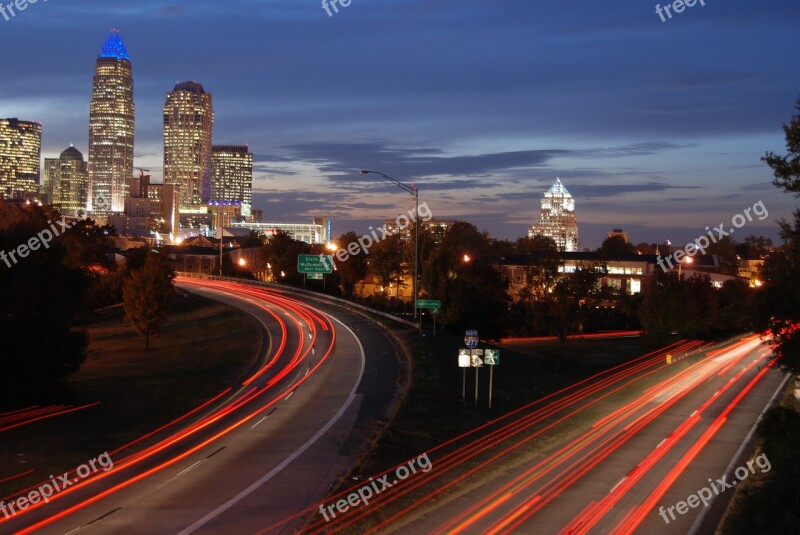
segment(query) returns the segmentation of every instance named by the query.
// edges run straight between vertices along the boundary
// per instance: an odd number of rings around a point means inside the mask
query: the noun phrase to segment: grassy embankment
[[[5,496],[46,479],[51,474],[62,473],[151,431],[197,407],[239,381],[255,363],[262,340],[260,328],[250,316],[232,307],[193,295],[179,293],[175,299],[171,316],[164,325],[160,336],[151,339],[151,351],[145,351],[144,338],[137,335],[125,321],[122,306],[116,306],[103,310],[89,327],[90,339],[89,357],[79,371],[68,379],[62,402],[77,406],[100,401],[98,405],[84,410],[48,419],[5,432],[0,436],[0,479],[34,469],[31,474],[0,485],[0,496]]]

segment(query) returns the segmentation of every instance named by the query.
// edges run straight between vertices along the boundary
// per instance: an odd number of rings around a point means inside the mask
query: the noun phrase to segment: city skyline
[[[714,225],[762,199],[775,217],[742,231],[776,238],[774,219],[790,215],[791,203],[772,190],[770,170],[758,160],[765,151],[784,149],[779,126],[789,119],[798,91],[798,74],[777,69],[791,58],[781,27],[791,28],[799,7],[788,1],[760,7],[756,17],[742,1],[704,7],[663,24],[648,6],[628,5],[609,12],[591,2],[580,2],[580,9],[519,5],[500,13],[485,7],[447,11],[441,6],[427,6],[422,28],[430,38],[421,44],[379,45],[380,63],[368,45],[382,30],[396,35],[418,22],[398,5],[352,6],[331,19],[321,10],[280,1],[259,7],[239,2],[246,14],[201,1],[190,5],[165,7],[147,2],[122,14],[113,8],[90,2],[83,6],[42,5],[5,25],[9,34],[30,31],[60,17],[75,21],[70,33],[73,52],[57,70],[69,73],[59,85],[59,101],[51,104],[45,70],[35,67],[47,57],[36,44],[6,60],[21,76],[1,90],[0,115],[44,121],[43,155],[54,156],[70,142],[83,150],[79,121],[87,102],[88,60],[106,29],[119,26],[137,62],[137,126],[136,165],[153,170],[154,181],[162,179],[158,112],[165,91],[179,80],[199,80],[215,90],[219,138],[247,143],[255,158],[253,204],[271,220],[304,220],[320,214],[334,219],[335,233],[365,228],[407,208],[407,199],[357,175],[358,167],[376,168],[402,181],[416,183],[437,217],[467,220],[501,238],[522,237],[538,215],[538,199],[558,175],[567,182],[580,207],[581,246],[597,247],[611,228],[623,227],[635,242],[690,241],[706,225]],[[223,14],[218,31],[223,38],[210,48],[179,26],[182,19],[203,23],[208,14]],[[747,47],[729,27],[745,21],[759,48]],[[502,30],[480,32],[482,15],[502,18]],[[319,46],[337,38],[347,52],[320,56]],[[695,52],[675,57],[659,53],[678,43]],[[370,28],[366,21],[378,14],[396,24]],[[300,44],[295,34],[314,34],[314,46]],[[439,27],[449,15],[459,20],[458,28]],[[581,45],[564,42],[580,29]],[[90,4],[93,22],[79,20]],[[479,45],[487,38],[495,44],[489,52]],[[246,68],[251,56],[264,60]]]

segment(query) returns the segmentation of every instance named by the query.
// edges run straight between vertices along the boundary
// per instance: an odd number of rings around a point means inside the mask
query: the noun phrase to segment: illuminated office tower
[[[49,196],[49,202],[58,208],[61,213],[67,215],[82,216],[87,206],[87,197],[88,175],[87,165],[81,152],[71,146],[62,152],[58,158],[45,158],[44,163],[44,178],[42,186],[47,192]]]
[[[186,207],[198,206],[208,202],[211,198],[212,170],[212,135],[214,118],[211,93],[206,93],[202,85],[196,82],[184,82],[176,85],[172,92],[168,93],[163,111],[164,155],[164,183],[180,186],[181,206]]]
[[[133,175],[134,131],[135,127],[135,108],[133,100],[133,83],[131,59],[117,30],[113,30],[101,50],[96,62],[90,111],[89,160],[89,174],[87,208],[97,219],[106,219],[111,213],[123,211],[129,180]]]
[[[529,237],[540,235],[553,239],[560,251],[573,252],[578,251],[578,228],[575,213],[575,202],[572,196],[557,177],[555,183],[545,194],[541,202],[541,208],[539,222],[533,225],[528,233]]]
[[[42,124],[34,122],[24,121],[14,118],[0,119],[0,198],[8,199],[23,198],[31,194],[35,194],[39,185],[40,157]]]
[[[212,151],[213,172],[212,177],[212,200],[219,202],[239,202],[241,206],[241,216],[250,217],[252,204],[253,156],[249,151],[247,146],[225,145],[214,145]]]

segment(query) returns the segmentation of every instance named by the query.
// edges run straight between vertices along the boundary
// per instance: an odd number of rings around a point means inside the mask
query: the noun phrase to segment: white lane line
[[[251,425],[251,430],[253,429],[265,420],[268,416],[264,416],[264,417],[252,426]]]
[[[293,395],[294,391],[293,389],[293,391],[289,393],[289,394],[285,399],[285,401],[288,401],[291,396]]]
[[[178,477],[192,469],[196,466],[203,462],[202,461],[202,460],[196,462],[189,467],[178,473],[177,476]]]
[[[302,446],[272,470],[238,494],[193,524],[182,530],[176,535],[189,535],[195,532],[251,494],[282,471],[327,433],[329,429],[335,425],[348,409],[356,397],[357,390],[363,378],[365,367],[365,352],[363,346],[358,338],[352,330],[335,317],[328,314],[328,316],[350,332],[358,344],[361,354],[361,364],[358,378],[351,391],[347,400],[326,424]]]

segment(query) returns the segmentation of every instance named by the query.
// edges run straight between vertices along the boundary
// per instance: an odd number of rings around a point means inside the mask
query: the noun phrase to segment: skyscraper
[[[578,228],[575,213],[575,202],[573,198],[557,177],[555,184],[545,193],[541,203],[539,222],[533,225],[528,233],[529,237],[540,235],[553,239],[560,251],[573,252],[578,250]]]
[[[58,158],[46,158],[44,162],[44,176],[43,187],[49,195],[50,203],[57,207],[63,214],[81,216],[86,208],[87,204],[87,196],[88,174],[87,165],[81,152],[71,146],[62,152]]]
[[[241,215],[248,218],[251,214],[252,196],[252,179],[253,155],[249,151],[247,146],[225,145],[215,145],[212,149],[212,192],[211,197],[214,201],[231,202],[239,202],[241,206]]]
[[[117,30],[112,30],[97,59],[93,83],[93,90],[90,109],[89,162],[89,175],[87,209],[97,218],[106,219],[110,213],[123,211],[129,179],[133,176],[133,161],[135,118],[135,108],[133,100],[133,83],[131,59]]]
[[[24,121],[14,118],[0,119],[0,198],[10,199],[23,197],[27,194],[36,193],[39,183],[41,140],[42,124],[34,122]]]
[[[181,207],[190,207],[207,203],[211,197],[212,171],[212,135],[214,118],[211,93],[206,93],[202,85],[196,82],[184,82],[176,85],[172,92],[167,94],[163,112],[164,146],[164,184],[180,185]]]

